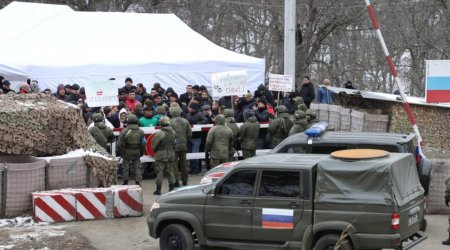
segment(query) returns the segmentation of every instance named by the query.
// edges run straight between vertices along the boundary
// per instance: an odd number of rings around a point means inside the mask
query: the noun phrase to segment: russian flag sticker
[[[275,209],[263,208],[262,211],[262,227],[268,229],[293,229],[294,225],[293,214],[293,210],[289,209]]]

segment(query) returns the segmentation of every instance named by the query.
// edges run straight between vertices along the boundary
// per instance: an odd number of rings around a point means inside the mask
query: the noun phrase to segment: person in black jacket
[[[258,103],[257,101],[257,106],[256,111],[254,108],[256,119],[257,117],[258,122],[268,122],[271,117],[271,116],[268,111],[266,106],[267,102],[265,99],[266,98],[259,98]]]
[[[191,125],[200,124],[208,124],[208,120],[200,110],[200,108],[199,104],[194,102],[190,104],[188,108],[189,112],[186,116],[186,118]],[[193,133],[191,138],[188,144],[188,149],[190,153],[195,153],[200,152],[200,146],[202,141],[201,134],[197,133]],[[199,160],[189,160],[190,171],[189,174],[193,174],[195,175],[200,173],[201,169],[201,164]]]
[[[315,99],[315,92],[313,84],[310,80],[309,76],[304,76],[302,86],[301,86],[299,95],[303,98],[305,104],[308,108],[309,110],[311,102]]]
[[[287,113],[292,114],[296,111],[296,107],[290,92],[285,92],[284,95],[283,99],[281,101],[281,105],[284,105],[287,109]]]
[[[190,102],[193,96],[192,91],[193,88],[192,85],[187,85],[186,87],[186,91],[185,93],[180,95],[180,100],[183,105],[188,105]]]

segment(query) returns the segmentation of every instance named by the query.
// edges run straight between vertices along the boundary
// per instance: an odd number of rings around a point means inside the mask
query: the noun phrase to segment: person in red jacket
[[[141,102],[136,100],[136,92],[133,88],[132,90],[130,90],[128,97],[126,99],[126,105],[130,110],[132,114],[135,110],[136,104]]]

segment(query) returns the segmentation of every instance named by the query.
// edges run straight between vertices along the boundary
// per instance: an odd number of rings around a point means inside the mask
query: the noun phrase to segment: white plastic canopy
[[[49,87],[54,91],[58,84],[76,84],[82,85],[114,78],[122,85],[126,77],[132,77],[134,83],[142,82],[146,87],[152,87],[154,82],[160,82],[163,87],[171,87],[180,94],[184,92],[186,84],[196,84],[211,87],[211,74],[229,71],[246,70],[248,75],[247,88],[252,91],[265,80],[265,60],[233,52],[216,45],[191,29],[174,14],[156,14],[101,12],[85,12],[73,11],[69,6],[17,2],[13,2],[0,11],[0,74],[9,80],[23,80],[29,78],[38,80],[41,89]]]

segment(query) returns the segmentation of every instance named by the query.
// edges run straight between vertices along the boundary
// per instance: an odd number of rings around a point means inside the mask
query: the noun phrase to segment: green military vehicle
[[[203,249],[210,247],[222,247],[236,249],[333,249],[336,244],[342,249],[408,249],[426,239],[424,217],[424,198],[423,189],[420,184],[413,155],[405,153],[390,153],[377,149],[386,155],[363,159],[349,159],[331,155],[293,154],[273,154],[254,157],[240,162],[215,183],[180,188],[158,198],[153,205],[147,221],[151,238],[160,238],[160,249],[194,249],[196,243]]]

